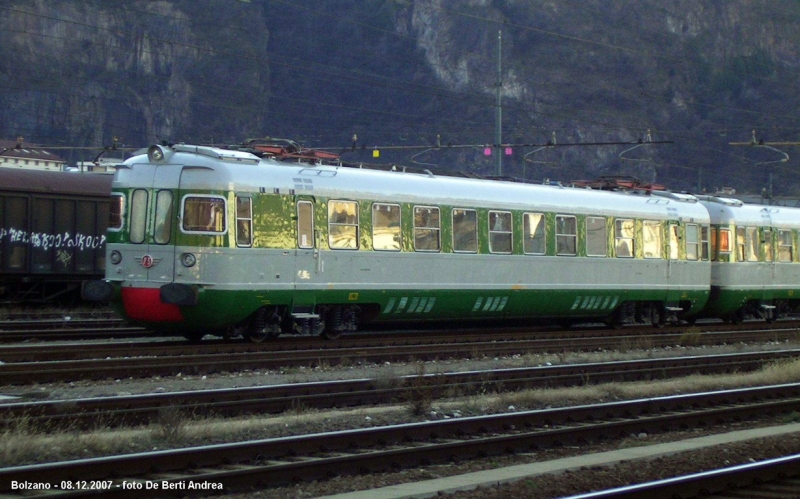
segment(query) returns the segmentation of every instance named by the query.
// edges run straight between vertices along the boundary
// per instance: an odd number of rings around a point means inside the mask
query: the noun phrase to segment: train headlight
[[[112,264],[117,265],[122,261],[122,255],[119,251],[115,250],[114,250],[110,252],[109,258]]]
[[[183,253],[181,256],[181,262],[184,266],[188,268],[193,267],[196,263],[196,256],[190,253]]]
[[[151,145],[148,149],[147,155],[150,162],[158,162],[163,161],[165,157],[165,153],[161,146],[157,145]]]

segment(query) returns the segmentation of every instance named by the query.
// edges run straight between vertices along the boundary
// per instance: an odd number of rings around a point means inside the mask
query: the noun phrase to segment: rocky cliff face
[[[83,146],[110,145],[114,136],[128,144],[138,145],[190,136],[205,140],[230,140],[238,128],[259,128],[266,103],[262,97],[269,92],[269,66],[265,59],[268,31],[261,16],[251,17],[253,7],[224,1],[206,2],[203,9],[197,9],[194,1],[113,1],[99,2],[34,0],[21,2],[6,2],[5,15],[0,17],[0,38],[9,55],[0,74],[0,84],[8,90],[2,95],[3,121],[1,128],[3,136],[24,135],[38,143]],[[241,58],[247,58],[251,64],[241,64]],[[259,105],[248,105],[251,100]]]
[[[354,132],[363,146],[443,144],[473,144],[477,147],[417,154],[418,150],[383,153],[381,160],[494,173],[495,161],[476,146],[493,142],[498,36],[502,29],[503,142],[543,144],[555,136],[557,143],[670,140],[671,146],[519,148],[504,159],[504,174],[539,179],[545,176],[564,180],[608,174],[631,174],[680,188],[715,187],[736,182],[753,191],[767,185],[770,173],[787,195],[798,179],[790,163],[774,165],[780,154],[764,149],[730,147],[729,142],[749,140],[753,128],[763,140],[793,140],[797,137],[795,80],[800,58],[797,29],[800,6],[763,0],[588,1],[510,0],[343,0],[332,2],[269,0],[78,1],[0,0],[0,39],[7,52],[0,69],[0,135],[11,139],[21,134],[38,143],[78,146],[107,146],[115,136],[136,147],[160,140],[225,143],[263,135],[293,137],[315,146],[349,145]],[[356,149],[347,159],[368,160],[372,154]]]

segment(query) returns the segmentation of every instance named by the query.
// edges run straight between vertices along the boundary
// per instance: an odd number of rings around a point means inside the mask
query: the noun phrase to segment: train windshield
[[[117,193],[113,193],[110,198],[109,211],[109,225],[108,230],[113,231],[118,231],[122,229],[124,217],[125,198],[123,194]]]

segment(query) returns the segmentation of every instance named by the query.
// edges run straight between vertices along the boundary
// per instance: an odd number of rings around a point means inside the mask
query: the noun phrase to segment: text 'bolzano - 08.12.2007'
[[[707,315],[736,321],[752,315],[770,320],[798,306],[800,267],[797,245],[800,209],[744,205],[736,200],[650,190],[638,193],[543,185],[343,166],[332,154],[304,150],[289,142],[283,145],[250,143],[245,147],[225,149],[189,145],[153,146],[119,166],[113,185],[105,280],[89,283],[83,292],[87,298],[113,300],[130,320],[159,331],[180,333],[194,340],[207,333],[245,336],[256,342],[282,333],[315,334],[333,338],[364,323],[445,322],[514,319],[560,322],[601,321],[616,326],[632,322],[692,321]]]

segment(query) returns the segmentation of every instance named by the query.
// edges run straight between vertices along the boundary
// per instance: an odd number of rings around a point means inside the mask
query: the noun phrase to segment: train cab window
[[[538,213],[525,213],[523,216],[523,250],[525,254],[544,255],[546,252],[546,240],[545,219],[544,214]]]
[[[630,219],[617,219],[615,222],[615,253],[617,258],[631,258],[635,256],[634,235],[635,237],[634,221]]]
[[[698,226],[695,224],[688,224],[685,226],[686,260],[699,260],[699,239]]]
[[[657,259],[662,258],[663,238],[663,231],[661,222],[657,221],[643,221],[642,226],[642,236],[643,254],[644,258],[653,259]]]
[[[669,224],[668,228],[669,232],[669,260],[675,260],[679,259],[679,245],[680,241],[679,232],[679,228],[677,224]]]
[[[603,217],[586,217],[586,252],[587,256],[598,257],[603,257],[607,256],[607,234],[606,219]]]
[[[125,198],[123,194],[119,193],[112,193],[109,205],[109,225],[108,230],[114,232],[120,231],[123,226],[123,222],[125,214],[124,207],[125,209]]]
[[[510,254],[512,251],[513,238],[512,229],[512,214],[508,212],[489,211],[489,249],[491,253]]]
[[[253,242],[252,219],[252,198],[249,196],[236,196],[236,243],[238,247],[251,247]],[[300,225],[300,211],[298,206],[298,225]]]
[[[313,204],[309,201],[297,201],[297,208],[298,223],[297,230],[297,243],[299,248],[304,249],[310,249],[315,247],[313,211]],[[250,222],[252,229],[252,218]],[[251,237],[251,245],[252,243],[252,235]]]
[[[350,201],[330,201],[328,205],[329,239],[329,246],[333,249],[358,249],[358,229],[359,225],[358,214],[358,203]]]
[[[402,246],[401,243],[401,209],[399,205],[391,204],[374,203],[372,207],[373,229],[373,249],[383,251],[400,251]]]
[[[143,189],[137,189],[132,192],[131,201],[130,230],[130,242],[136,244],[140,244],[145,241],[146,229],[148,195],[147,191]]]
[[[453,252],[460,252],[476,253],[478,249],[477,234],[477,214],[476,210],[455,208],[452,212],[453,236]]]
[[[577,254],[577,222],[576,217],[572,216],[556,215],[556,254],[562,256],[573,256]]]
[[[438,207],[414,206],[414,245],[416,251],[440,251],[440,212]]]
[[[769,262],[773,261],[773,238],[771,229],[763,229],[762,234],[763,248],[763,252],[765,261]]]
[[[736,231],[737,237],[737,260],[753,262],[758,261],[759,249],[758,229],[753,227],[737,227]]]
[[[701,256],[701,260],[706,261],[710,260],[710,231],[708,226],[701,226],[700,229]]]
[[[154,232],[154,242],[158,244],[165,244],[169,243],[172,231],[173,209],[173,195],[171,191],[167,190],[159,190],[156,196],[156,206]]]
[[[209,196],[187,195],[183,199],[182,229],[187,232],[210,234],[219,234],[226,232],[226,206],[225,199],[221,197]]]
[[[793,242],[792,231],[788,230],[779,230],[778,235],[778,260],[781,262],[793,262]]]

